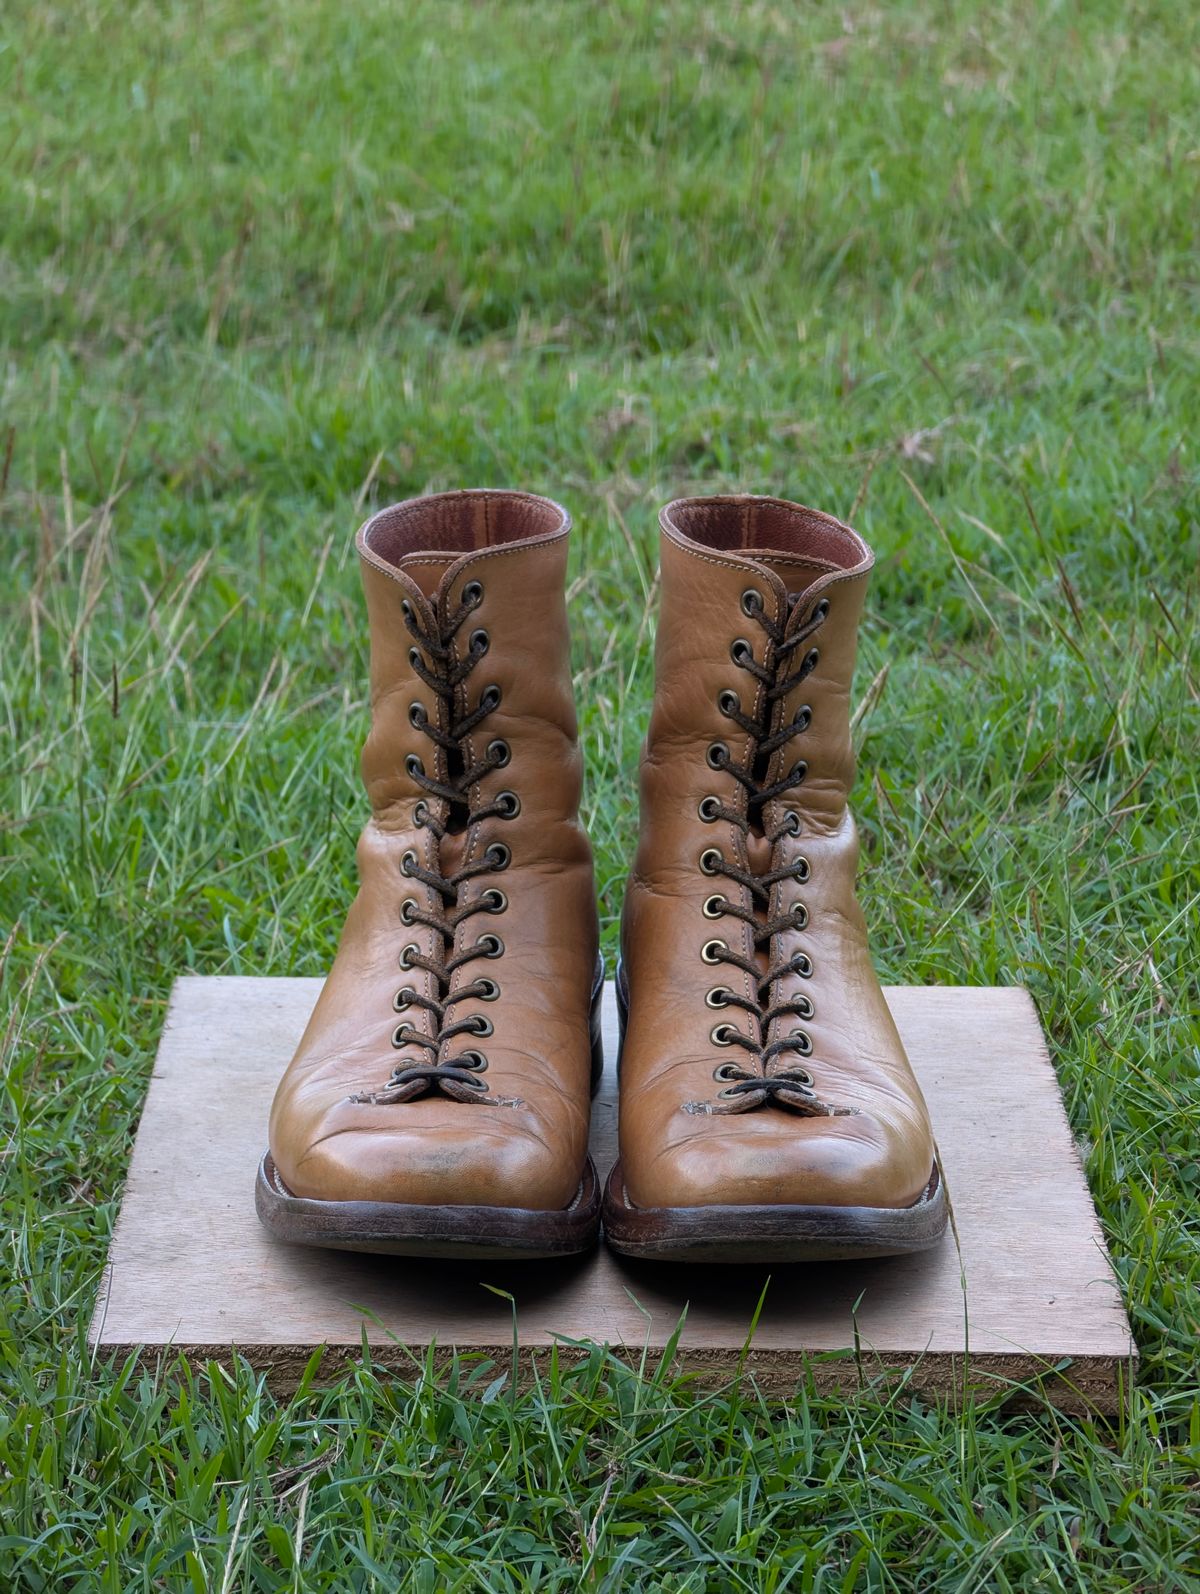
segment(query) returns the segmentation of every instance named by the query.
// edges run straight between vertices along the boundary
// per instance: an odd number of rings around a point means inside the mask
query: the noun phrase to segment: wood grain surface
[[[603,1342],[626,1359],[655,1358],[686,1312],[677,1362],[711,1382],[736,1369],[767,1274],[765,1268],[692,1268],[620,1262],[604,1250],[572,1263],[417,1262],[312,1250],[273,1243],[255,1220],[253,1186],[275,1083],[295,1047],[320,987],[319,979],[188,977],[175,984],[90,1333],[96,1353],[158,1358],[174,1349],[221,1360],[233,1349],[285,1385],[296,1378],[316,1345],[327,1345],[326,1368],[359,1354],[364,1330],[374,1358],[403,1370],[431,1344],[510,1358],[514,1307],[484,1284],[513,1296],[523,1355],[574,1342]],[[1022,988],[898,988],[886,995],[929,1103],[953,1207],[952,1231],[933,1253],[878,1261],[776,1268],[745,1365],[768,1393],[787,1393],[805,1376],[826,1391],[893,1374],[930,1393],[1053,1403],[1066,1410],[1115,1411],[1128,1391],[1137,1356],[1032,1000]],[[616,1153],[616,1014],[610,986],[605,1009],[606,1069],[593,1117],[592,1151],[602,1178]]]

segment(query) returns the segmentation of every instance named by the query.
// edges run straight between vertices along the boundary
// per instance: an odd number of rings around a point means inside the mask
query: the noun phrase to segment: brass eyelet
[[[511,749],[508,743],[501,738],[495,738],[487,745],[486,755],[496,768],[503,768],[511,762]]]
[[[732,717],[741,712],[741,704],[739,694],[729,689],[725,689],[718,694],[717,705],[720,713],[726,717]]]
[[[716,954],[720,952],[729,952],[728,943],[720,939],[713,939],[706,942],[702,948],[700,954],[702,961],[710,965],[715,965],[726,960]]]
[[[793,721],[793,726],[797,734],[802,733],[808,729],[812,721],[812,710],[810,705],[805,704],[798,711]]]
[[[806,1069],[797,1069],[789,1069],[789,1073],[793,1074],[796,1078],[796,1082],[800,1084],[805,1088],[811,1089],[815,1083],[814,1076]]]
[[[405,769],[410,778],[414,778],[419,775],[423,776],[425,772],[423,762],[417,754],[411,753],[405,758]]]
[[[811,1021],[815,1016],[815,1004],[811,997],[803,994],[796,998],[795,1004],[798,1016],[807,1021]]]
[[[413,820],[415,825],[422,827],[426,824],[429,814],[429,807],[427,802],[423,798],[414,805],[413,814]]]
[[[794,810],[788,810],[784,822],[783,833],[795,836],[800,834],[801,828],[801,822],[799,814]]]
[[[812,959],[802,951],[793,955],[789,962],[790,971],[803,978],[811,978],[813,971]]]
[[[805,1031],[798,1029],[791,1032],[789,1039],[794,1042],[794,1049],[804,1056],[812,1056],[813,1046],[811,1038]]]
[[[409,1026],[405,1024],[400,1024],[392,1031],[391,1043],[394,1048],[399,1049],[410,1043],[410,1036],[408,1032]]]
[[[418,647],[414,646],[409,649],[408,658],[410,665],[415,669],[422,666],[423,662],[421,652]]]
[[[504,892],[498,888],[493,887],[486,890],[482,893],[480,900],[487,912],[494,914],[504,913],[508,906],[508,899]]]
[[[808,768],[808,763],[804,760],[799,760],[793,767],[789,775],[789,781],[794,785],[800,785],[807,776]]]
[[[732,1036],[737,1033],[734,1027],[726,1022],[714,1026],[710,1033],[710,1039],[716,1046],[727,1047],[733,1045]]]
[[[739,1078],[738,1064],[730,1062],[723,1062],[715,1067],[713,1071],[713,1079],[724,1084]]]
[[[423,704],[415,700],[409,707],[409,721],[415,728],[423,728],[428,722],[426,711]]]
[[[719,986],[713,988],[706,993],[705,1002],[711,1008],[719,1009],[729,1006],[729,992],[727,988]]]
[[[416,994],[411,987],[401,987],[393,999],[393,1006],[396,1011],[405,1011],[412,1003],[412,999]]]
[[[501,994],[500,987],[496,981],[488,977],[483,977],[475,982],[476,988],[480,999],[484,1001],[495,1001]]]
[[[699,863],[699,868],[706,875],[715,875],[723,862],[723,854],[717,848],[709,848],[700,854]]]
[[[485,849],[485,855],[494,870],[501,871],[507,868],[511,861],[511,849],[505,844],[501,842],[493,842]]]
[[[420,954],[420,946],[416,943],[408,943],[402,949],[398,958],[399,967],[406,971],[413,968],[412,957]]]
[[[723,894],[714,894],[705,899],[701,909],[707,919],[716,919],[722,917],[726,913],[728,904],[727,899]]]
[[[406,622],[412,621],[415,613],[411,601],[406,597],[401,599],[400,607],[402,616]]]
[[[484,594],[482,583],[477,580],[471,580],[466,583],[462,590],[462,602],[473,608],[478,607],[482,601]]]
[[[800,902],[795,902],[790,910],[793,925],[797,929],[802,930],[807,927],[809,920],[808,909]]]
[[[718,741],[710,745],[706,753],[706,759],[709,766],[714,769],[720,769],[724,768],[729,758],[729,747],[722,742]]]
[[[822,598],[816,606],[811,617],[812,620],[819,620],[823,621],[828,615],[830,611],[830,601],[826,598]]]
[[[410,898],[405,898],[401,904],[399,912],[399,917],[402,924],[406,926],[412,926],[416,921],[414,915],[418,905],[417,900]]]
[[[816,667],[820,658],[819,648],[813,647],[805,656],[802,666],[802,671],[804,675],[810,674]]]
[[[479,705],[480,709],[488,713],[492,712],[499,704],[502,696],[500,687],[494,682],[484,688],[480,696]]]
[[[704,823],[714,823],[719,817],[719,798],[711,794],[702,798],[698,805],[698,816]]]
[[[499,936],[486,932],[483,936],[479,937],[475,945],[482,955],[492,959],[499,958],[505,950],[503,941]]]
[[[482,1053],[474,1049],[468,1049],[461,1054],[456,1061],[458,1065],[474,1071],[483,1072],[488,1066],[488,1060]]]
[[[506,790],[499,793],[494,801],[499,817],[510,820],[516,817],[521,812],[521,805],[519,797],[512,791]]]
[[[469,1021],[472,1027],[472,1032],[482,1038],[486,1038],[494,1034],[494,1028],[490,1020],[483,1014],[477,1013],[470,1016]]]
[[[764,604],[762,596],[756,589],[750,588],[743,591],[741,598],[741,608],[743,613],[750,617],[754,617],[762,613],[764,609]]]
[[[811,877],[811,869],[808,859],[803,856],[798,856],[791,866],[795,879],[802,884],[808,882]]]
[[[487,652],[490,645],[490,638],[488,632],[482,628],[478,628],[471,633],[468,642],[468,651],[476,657],[481,657]]]
[[[419,864],[418,854],[413,850],[409,849],[404,852],[400,861],[400,869],[402,874],[411,878],[413,869]]]
[[[731,645],[730,652],[733,662],[740,667],[744,668],[747,661],[753,659],[753,650],[751,644],[744,638],[736,638]]]

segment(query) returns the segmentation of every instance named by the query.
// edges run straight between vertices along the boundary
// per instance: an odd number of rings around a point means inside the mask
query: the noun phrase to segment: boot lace
[[[397,1103],[438,1092],[455,1100],[514,1106],[517,1102],[491,1095],[482,1077],[489,1059],[477,1046],[458,1048],[453,1043],[490,1036],[494,1027],[482,1013],[456,1019],[450,1009],[468,999],[495,1001],[502,993],[497,979],[482,975],[452,992],[449,987],[457,970],[478,959],[497,959],[504,954],[504,941],[490,930],[456,954],[452,950],[459,925],[476,914],[502,915],[508,904],[504,891],[492,885],[472,901],[461,901],[461,887],[472,879],[505,870],[512,858],[508,845],[496,840],[475,860],[447,873],[440,863],[426,869],[412,849],[401,858],[402,874],[427,886],[441,905],[426,909],[415,897],[404,900],[400,915],[403,924],[428,926],[441,940],[442,952],[425,955],[415,941],[403,947],[398,960],[403,971],[420,969],[432,974],[436,993],[428,996],[411,985],[401,986],[392,1004],[400,1014],[417,1007],[433,1014],[433,1035],[426,1035],[404,1020],[393,1030],[392,1043],[397,1049],[416,1046],[428,1054],[424,1060],[399,1062],[383,1089],[351,1099],[376,1104]],[[414,640],[408,659],[414,672],[436,696],[440,706],[436,720],[417,702],[410,707],[410,720],[444,755],[442,780],[428,773],[420,756],[409,754],[405,772],[423,791],[447,805],[442,818],[424,798],[414,806],[414,823],[434,833],[439,861],[442,839],[490,819],[509,820],[521,810],[518,796],[506,790],[476,809],[470,806],[470,790],[489,773],[510,763],[511,748],[499,737],[489,742],[482,757],[474,758],[466,738],[498,707],[501,695],[498,685],[485,686],[475,707],[459,715],[464,684],[489,648],[489,636],[481,627],[471,632],[462,655],[456,657],[456,636],[484,596],[481,582],[467,582],[459,605],[441,621],[431,607],[431,626],[407,598],[401,603],[403,619]]]
[[[737,691],[723,690],[718,701],[721,712],[752,739],[746,763],[735,762],[726,743],[714,741],[706,754],[710,767],[732,775],[747,794],[744,806],[730,807],[714,796],[703,797],[698,810],[704,822],[729,821],[746,836],[761,826],[768,803],[803,784],[809,766],[800,758],[774,782],[766,778],[775,753],[809,730],[813,712],[805,704],[790,721],[771,731],[776,708],[817,666],[820,650],[812,645],[796,663],[794,658],[824,622],[830,610],[828,599],[820,599],[807,619],[792,629],[791,620],[803,594],[790,595],[782,624],[767,614],[760,592],[750,588],[742,595],[742,611],[767,634],[767,663],[757,661],[750,641],[739,637],[731,647],[732,661],[762,685],[760,717],[745,714]],[[716,1100],[685,1103],[688,1112],[715,1114],[741,1113],[772,1103],[806,1116],[836,1116],[850,1111],[824,1103],[815,1093],[813,1074],[792,1056],[812,1056],[812,1036],[799,1024],[765,1044],[727,1023],[717,1023],[710,1034],[714,1045],[743,1047],[751,1056],[746,1066],[730,1061],[717,1066],[713,1077],[724,1086]],[[800,854],[790,863],[758,873],[741,867],[713,846],[700,854],[701,871],[734,881],[749,893],[749,907],[716,892],[702,906],[706,918],[739,918],[751,928],[755,948],[770,947],[778,934],[807,927],[808,911],[800,901],[773,915],[770,910],[773,887],[787,879],[802,884],[810,878],[810,863]],[[814,970],[811,958],[801,951],[771,962],[764,974],[757,961],[737,954],[723,939],[711,939],[700,956],[711,965],[730,964],[756,981],[756,1001],[718,985],[705,996],[711,1009],[739,1007],[753,1016],[760,1038],[780,1019],[810,1020],[816,1013],[812,999],[804,995],[772,1001],[774,983],[788,972],[809,978]],[[793,809],[765,838],[773,850],[783,836],[799,834],[800,818]]]

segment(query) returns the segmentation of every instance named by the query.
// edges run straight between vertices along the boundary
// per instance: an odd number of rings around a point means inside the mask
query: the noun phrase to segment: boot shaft
[[[662,605],[657,638],[654,704],[642,767],[643,863],[650,868],[662,860],[662,829],[678,838],[696,836],[720,809],[753,810],[754,827],[772,833],[790,820],[810,834],[835,828],[844,814],[855,767],[850,731],[850,698],[860,615],[873,556],[860,537],[830,517],[783,501],[738,496],[677,501],[661,512]]]
[[[362,755],[363,777],[377,823],[404,828],[425,810],[441,825],[456,829],[467,812],[499,800],[525,814],[521,829],[535,835],[537,822],[575,816],[583,778],[572,689],[564,587],[570,519],[565,510],[549,500],[515,492],[461,491],[412,500],[379,512],[356,536],[369,620],[372,725]],[[481,779],[463,786],[463,776],[474,768]]]

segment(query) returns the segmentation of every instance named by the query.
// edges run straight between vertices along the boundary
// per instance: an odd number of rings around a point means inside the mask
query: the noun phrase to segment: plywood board
[[[364,1330],[375,1360],[408,1369],[429,1344],[510,1357],[513,1308],[484,1284],[512,1294],[524,1352],[576,1341],[602,1342],[630,1360],[663,1348],[686,1310],[678,1363],[711,1381],[736,1369],[766,1276],[765,1268],[692,1268],[622,1262],[604,1250],[572,1263],[418,1262],[290,1247],[271,1240],[255,1219],[253,1186],[275,1083],[295,1047],[321,985],[316,979],[184,977],[175,984],[90,1336],[97,1353],[155,1357],[172,1348],[219,1360],[235,1350],[283,1384],[297,1377],[315,1346],[327,1345],[326,1368],[359,1353]],[[953,1209],[953,1231],[932,1253],[884,1260],[775,1268],[745,1366],[768,1392],[787,1393],[805,1376],[822,1389],[843,1388],[894,1371],[927,1392],[1050,1400],[1064,1409],[1113,1411],[1127,1392],[1137,1356],[1031,997],[1020,988],[892,988],[887,998],[929,1102]],[[611,988],[606,992],[606,1070],[593,1115],[592,1153],[603,1177],[616,1154],[616,1013]]]

